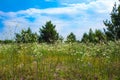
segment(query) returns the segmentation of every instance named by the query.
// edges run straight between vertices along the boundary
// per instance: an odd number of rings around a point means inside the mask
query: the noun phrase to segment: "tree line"
[[[65,41],[66,43],[73,42],[82,42],[86,43],[89,42],[98,43],[108,41],[115,41],[120,39],[120,4],[117,8],[117,5],[115,4],[112,11],[110,15],[111,19],[109,20],[107,20],[103,21],[103,22],[106,27],[106,28],[102,30],[104,31],[98,30],[93,31],[92,28],[91,30],[90,28],[88,33],[84,33],[81,40],[77,40],[76,37],[76,35],[72,32],[68,35]],[[60,35],[59,34],[56,30],[55,27],[57,27],[53,24],[52,23],[51,21],[47,21],[49,22],[45,22],[47,23],[39,29],[39,36],[37,33],[33,33],[31,29],[29,27],[27,30],[23,30],[19,33],[16,33],[15,36],[15,41],[9,40],[3,40],[5,41],[0,40],[0,42],[7,43],[15,42],[18,43],[31,43],[36,42],[43,43],[41,42],[51,43],[55,43],[57,41],[63,42],[64,38]]]

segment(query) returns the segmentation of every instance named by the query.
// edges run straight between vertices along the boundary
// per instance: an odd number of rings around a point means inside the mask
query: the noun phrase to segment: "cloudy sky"
[[[77,39],[80,39],[84,32],[88,32],[88,31],[91,27],[93,30],[97,29],[101,29],[101,30],[105,27],[102,21],[110,18],[110,13],[115,2],[119,4],[118,0],[0,0],[0,39],[9,39],[14,38],[14,33],[20,32],[21,29],[25,29],[29,27],[31,28],[33,32],[38,32],[40,27],[46,23],[46,21],[47,21],[51,20],[54,25],[56,25],[56,29],[62,36],[66,37],[70,32],[74,32],[77,37]]]

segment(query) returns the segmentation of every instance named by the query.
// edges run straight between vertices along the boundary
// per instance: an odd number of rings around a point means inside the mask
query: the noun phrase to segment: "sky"
[[[40,29],[42,25],[45,25],[46,21],[50,21],[50,19],[55,26],[56,24],[56,28],[57,32],[64,37],[65,37],[71,32],[73,32],[76,36],[78,40],[82,38],[83,33],[88,32],[90,28],[94,30],[96,29],[100,29],[101,30],[105,27],[103,23],[103,20],[110,19],[110,12],[111,12],[115,2],[118,4],[119,4],[118,0],[0,0],[0,39],[13,39],[15,38],[14,34],[17,33],[19,33],[22,29],[26,29],[29,27],[31,28],[33,32],[37,32],[39,35],[39,27]]]

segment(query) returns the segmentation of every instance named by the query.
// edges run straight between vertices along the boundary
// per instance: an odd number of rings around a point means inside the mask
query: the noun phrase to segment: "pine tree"
[[[104,21],[104,23],[107,28],[105,29],[104,30],[107,36],[107,39],[110,40],[116,40],[120,39],[120,4],[117,8],[117,5],[115,4],[111,13],[111,20],[108,20]]]
[[[20,42],[24,43],[28,43],[37,42],[38,40],[38,35],[36,33],[32,33],[31,29],[29,28],[26,30],[22,30],[21,33],[16,33],[16,42],[18,43],[22,43]]]
[[[89,36],[89,40],[90,42],[94,42],[95,40],[95,35],[92,29],[90,29],[89,31],[88,38]]]
[[[84,43],[89,42],[89,35],[86,33],[84,33],[82,38],[81,41],[82,42],[86,42]]]
[[[46,22],[45,26],[42,26],[42,29],[41,27],[39,32],[40,32],[39,42],[44,41],[42,42],[53,43],[57,40],[58,40],[58,34],[56,30],[55,29],[56,26],[51,23],[51,21],[47,21],[49,22]]]
[[[86,33],[84,33],[82,38],[81,41],[81,42],[85,42],[86,43],[87,42],[98,43],[106,40],[106,37],[104,33],[100,30],[95,30],[95,32],[92,31],[92,29],[90,29],[88,34]]]
[[[100,30],[95,30],[95,34],[94,32],[95,36],[95,42],[98,42],[96,43],[101,42],[102,42],[106,41],[106,37],[104,33]]]
[[[67,41],[68,43],[71,42],[76,42],[76,38],[75,34],[71,32],[67,37],[66,43]]]

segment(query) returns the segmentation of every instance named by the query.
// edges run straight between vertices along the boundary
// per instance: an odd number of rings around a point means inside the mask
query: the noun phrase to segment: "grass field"
[[[90,43],[86,44],[82,43],[77,43],[67,44],[61,43],[63,44],[58,43],[49,45],[42,43],[44,44],[39,44],[35,43],[31,44],[5,44],[1,44],[0,47],[0,80],[120,80],[120,41],[116,41],[118,42],[109,42],[106,44],[103,43],[99,44],[94,44]]]

